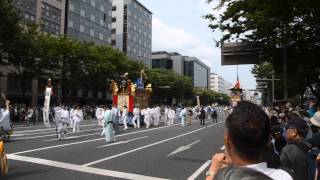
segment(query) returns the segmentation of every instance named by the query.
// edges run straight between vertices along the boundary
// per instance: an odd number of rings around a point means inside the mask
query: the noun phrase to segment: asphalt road
[[[55,128],[48,129],[41,126],[15,126],[15,132],[10,143],[6,143],[6,151],[8,155],[9,163],[9,173],[6,177],[0,176],[0,179],[21,180],[57,180],[61,179],[76,180],[84,180],[89,179],[96,180],[105,179],[179,179],[183,180],[188,179],[204,179],[204,173],[209,165],[212,154],[219,152],[223,144],[224,116],[220,115],[218,124],[214,124],[208,119],[205,126],[201,125],[198,120],[194,120],[191,126],[182,127],[178,125],[170,126],[172,127],[162,126],[155,127],[148,129],[143,128],[138,129],[130,128],[126,131],[122,131],[116,137],[117,142],[110,144],[106,144],[104,138],[100,136],[101,129],[95,120],[86,120],[81,123],[81,133],[76,137],[71,133],[67,134],[68,139],[61,141],[56,140]]]

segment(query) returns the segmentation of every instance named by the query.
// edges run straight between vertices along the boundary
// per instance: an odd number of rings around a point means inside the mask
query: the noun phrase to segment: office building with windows
[[[172,70],[178,74],[191,77],[193,81],[193,86],[196,88],[201,88],[208,89],[209,87],[210,67],[209,67],[197,58],[195,57],[184,56],[176,52],[173,52],[169,53],[165,51],[158,51],[152,53],[152,68],[160,68],[170,70]]]
[[[197,58],[195,57],[190,57],[186,56],[185,58],[184,56],[184,75],[191,77],[193,80],[193,86],[196,88],[204,89],[208,89],[210,85],[209,84],[210,71],[210,67],[209,67]]]
[[[50,33],[54,35],[57,35],[64,34],[65,22],[65,11],[66,1],[64,0],[14,0],[13,2],[15,7],[17,8],[20,14],[24,21],[26,21],[36,23],[40,26],[40,30],[44,32]]]
[[[66,29],[66,34],[70,37],[77,40],[89,42],[93,42],[98,45],[104,45],[108,44],[111,45],[111,31],[112,9],[112,0],[67,0],[66,5],[67,3],[67,10],[66,15],[67,19],[66,24],[67,24]]]
[[[221,76],[215,73],[211,73],[210,76],[210,89],[215,91],[221,93],[225,94],[230,95],[230,93],[229,89],[232,88],[232,84],[227,81]]]
[[[112,7],[112,40],[111,42],[113,46],[117,48],[123,52],[131,59],[136,60],[143,63],[149,67],[151,67],[152,39],[152,12],[149,10],[137,0],[114,0]]]

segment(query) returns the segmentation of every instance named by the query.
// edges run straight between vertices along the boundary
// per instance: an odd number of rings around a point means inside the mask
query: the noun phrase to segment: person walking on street
[[[216,108],[215,110],[214,108],[211,114],[212,119],[213,123],[217,123],[218,122],[217,119],[218,117]]]
[[[205,116],[206,116],[204,108],[202,107],[200,111],[200,116],[199,114],[200,121],[200,125],[205,125]]]
[[[104,119],[105,107],[98,107],[95,113],[95,115],[98,121],[98,126],[102,126],[103,130],[102,129],[101,136],[103,136],[105,134],[104,131],[105,130],[103,121]]]
[[[134,128],[140,128],[140,109],[136,106],[133,111],[133,117],[132,121]],[[137,122],[138,123],[135,122],[136,120]]]
[[[111,143],[115,141],[114,133],[113,128],[113,122],[114,124],[113,120],[116,118],[114,118],[114,114],[110,109],[110,107],[107,107],[104,114],[104,125],[105,139],[107,143]]]
[[[144,123],[146,124],[146,128],[149,128],[150,126],[150,120],[152,115],[152,111],[149,107],[145,110],[144,115]]]
[[[183,107],[180,113],[181,122],[181,126],[184,127],[185,127],[185,119],[187,112],[186,108]]]
[[[168,116],[169,120],[167,124],[169,125],[167,126],[172,126],[174,122],[174,120],[176,116],[176,115],[175,111],[171,108],[170,107]]]
[[[121,116],[120,111],[116,104],[114,104],[112,108],[112,111],[114,115],[114,122],[113,126],[114,125],[113,127],[115,131],[115,134],[119,134],[119,120]]]
[[[60,113],[59,119],[57,124],[58,126],[58,140],[65,139],[65,138],[67,131],[67,124],[70,123],[70,117],[69,112],[64,105],[63,107],[62,105],[62,109],[59,110],[59,115]]]
[[[128,111],[126,106],[123,106],[122,117],[122,121],[124,126],[124,130],[127,130],[128,128],[127,123]]]
[[[77,135],[80,131],[80,123],[83,119],[83,113],[79,105],[78,105],[74,111],[73,116],[73,133],[77,133]]]
[[[187,115],[188,119],[188,123],[190,127],[192,123],[192,118],[193,112],[191,108],[188,108],[187,114],[188,116]]]

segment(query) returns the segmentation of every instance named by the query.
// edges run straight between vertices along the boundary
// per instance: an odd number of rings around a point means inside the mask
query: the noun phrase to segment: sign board
[[[51,94],[52,88],[48,87],[47,87],[45,91],[45,98],[44,102],[43,117],[44,125],[48,128],[50,128],[51,127],[49,119],[49,115],[50,101]]]

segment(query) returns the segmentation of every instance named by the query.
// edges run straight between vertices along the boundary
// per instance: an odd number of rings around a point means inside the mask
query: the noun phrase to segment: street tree
[[[219,29],[223,32],[223,36],[219,42],[223,43],[236,40],[245,41],[256,47],[260,47],[264,49],[266,53],[263,60],[271,62],[275,68],[277,74],[282,73],[284,71],[281,67],[286,63],[288,67],[288,86],[291,86],[289,95],[295,95],[301,85],[308,86],[315,95],[320,99],[320,95],[313,85],[319,86],[320,82],[319,77],[320,73],[319,69],[320,65],[319,57],[320,53],[320,23],[320,1],[316,0],[311,0],[307,1],[301,0],[292,1],[288,0],[269,0],[271,1],[255,0],[240,1],[232,0],[221,0],[220,3],[214,11],[222,10],[223,12],[219,14],[213,13],[205,16],[210,22],[209,27],[214,31]],[[212,0],[208,0],[210,3]]]

